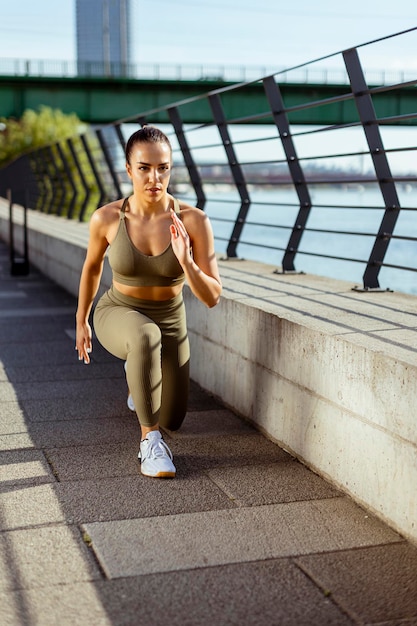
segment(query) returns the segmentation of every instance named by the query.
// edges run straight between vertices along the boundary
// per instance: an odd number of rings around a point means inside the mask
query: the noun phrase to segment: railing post
[[[114,185],[116,193],[119,198],[123,196],[120,186],[118,178],[113,165],[113,161],[106,143],[101,129],[96,129],[96,134],[106,162]]]
[[[43,149],[33,151],[30,155],[31,166],[39,192],[36,201],[36,205],[31,208],[35,208],[42,212],[43,212],[48,196],[48,185],[46,181],[45,166],[44,160],[42,157]]]
[[[56,148],[62,163],[66,176],[68,182],[71,188],[72,194],[68,209],[67,214],[68,219],[72,219],[76,201],[77,197],[77,190],[76,186],[71,170],[68,163],[67,158],[60,143],[56,143]],[[65,189],[65,194],[63,200],[67,197]]]
[[[386,209],[379,228],[363,277],[364,289],[379,289],[378,275],[384,260],[393,231],[400,212],[400,204],[395,185],[384,148],[374,107],[356,49],[351,49],[343,52],[343,56],[359,116],[366,138],[378,182],[385,204]]]
[[[23,245],[24,249],[23,253],[23,257],[16,258],[14,243],[13,205],[12,190],[8,188],[7,195],[9,203],[9,234],[10,256],[10,264],[11,262],[10,272],[12,276],[25,276],[29,274],[28,236],[27,221],[27,207],[28,203],[27,196],[27,191],[25,191],[23,206]]]
[[[88,204],[90,196],[90,190],[76,152],[73,140],[71,137],[66,140],[74,163],[81,181],[81,183],[84,189],[85,193],[84,199],[81,207],[80,208],[79,215],[78,217],[79,221],[83,221],[84,214]]]
[[[42,149],[43,164],[43,168],[44,174],[49,184],[48,194],[48,202],[46,207],[45,205],[45,212],[49,214],[53,213],[53,210],[55,202],[55,177],[56,179],[55,169],[52,162],[53,158],[51,146],[47,146]]]
[[[168,114],[172,125],[176,134],[178,141],[190,178],[192,184],[197,198],[197,207],[203,210],[206,202],[206,197],[203,188],[201,179],[190,150],[188,144],[184,130],[182,120],[179,114],[177,107],[170,107],[168,110]]]
[[[35,155],[36,151],[32,151],[27,157],[32,179],[31,190],[32,195],[33,193],[33,198],[30,198],[31,208],[35,209],[39,209],[39,201],[43,194],[42,182],[38,179],[38,169],[37,160]],[[29,207],[29,201],[28,204]]]
[[[119,141],[124,153],[125,153],[126,147],[126,142],[123,133],[121,129],[121,123],[116,123],[114,127]]]
[[[106,197],[106,192],[100,175],[97,168],[89,146],[86,136],[84,134],[80,136],[82,144],[88,160],[91,170],[96,181],[98,186],[100,195],[99,197],[98,206],[102,205]]]
[[[221,137],[231,171],[233,179],[241,200],[241,205],[227,248],[227,258],[237,258],[236,251],[249,209],[250,205],[250,199],[242,169],[239,163],[228,131],[227,122],[219,95],[217,94],[211,94],[208,98],[212,110],[213,116]]]
[[[51,213],[55,203],[55,199],[57,198],[55,209],[55,213],[57,216],[61,216],[63,209],[63,205],[66,195],[65,186],[61,170],[60,170],[53,148],[57,149],[55,144],[52,146],[47,146],[45,150],[49,158],[49,165],[52,169],[51,184],[52,182],[52,197],[50,206],[47,212]],[[58,188],[60,195],[55,195],[55,188]]]
[[[14,258],[14,241],[13,218],[13,208],[12,191],[9,187],[7,190],[7,197],[9,204],[9,235],[10,257],[10,261],[12,267]]]
[[[267,98],[269,102],[274,121],[278,130],[286,157],[290,173],[300,204],[300,208],[282,260],[282,273],[295,271],[294,261],[311,209],[312,203],[303,172],[299,161],[292,137],[283,99],[278,85],[273,75],[265,78],[263,82]]]

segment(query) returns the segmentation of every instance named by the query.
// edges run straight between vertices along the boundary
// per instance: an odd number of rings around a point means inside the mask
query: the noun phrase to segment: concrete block
[[[32,437],[28,433],[24,432],[18,432],[20,433],[12,434],[0,435],[0,451],[14,450],[27,449],[35,448],[36,446],[33,441]]]
[[[128,475],[112,477],[105,477],[99,480],[95,477],[87,479],[59,483],[55,488],[61,507],[65,512],[66,518],[77,524],[97,522],[102,523],[114,520],[130,520],[170,516],[189,511],[200,511],[225,510],[236,507],[233,502],[218,486],[202,473],[198,473],[194,470],[187,472],[183,467],[175,480],[152,480],[141,475],[136,452],[132,457],[137,463],[136,475]],[[140,553],[136,552],[136,558],[142,560]],[[111,543],[112,539],[110,535],[105,539]],[[175,461],[178,465],[179,457],[175,457]]]
[[[400,541],[398,535],[387,529],[374,518],[367,516],[347,498],[333,498],[320,501],[273,505],[206,512],[188,513],[151,518],[87,524],[83,527],[92,539],[94,550],[101,565],[109,578],[114,578],[214,566],[224,564],[263,560],[326,550],[337,550]]]
[[[297,461],[293,460],[289,462],[280,462],[268,464],[263,463],[258,465],[255,463],[237,468],[223,468],[209,470],[208,476],[240,506],[262,506],[268,504],[311,500],[338,497],[342,494],[320,477],[310,471]]]
[[[332,597],[334,601],[358,623],[365,624],[404,624],[413,623],[417,614],[417,550],[409,544],[402,543],[359,549],[355,551],[297,557],[296,562],[309,577]]]
[[[19,482],[9,488],[11,490],[0,493],[0,508],[2,512],[1,521],[2,530],[9,530],[37,525],[61,522],[65,522],[65,517],[56,497],[53,486],[49,484],[31,486],[19,487]]]
[[[43,453],[37,450],[18,450],[14,451],[6,451],[0,452],[0,482],[3,489],[14,488],[21,488],[25,485],[35,484],[50,483],[55,482],[55,479]]]
[[[45,626],[78,626],[86,624],[97,626],[110,626],[116,623],[110,619],[106,610],[103,606],[103,601],[100,593],[96,588],[96,584],[89,582],[69,584],[50,584],[40,587],[4,592],[0,592],[0,603],[3,623],[9,626],[24,624],[30,619],[30,623]]]
[[[258,562],[237,564],[116,579],[101,582],[95,585],[112,624],[137,625],[139,615],[142,622],[148,626],[161,626],[161,621],[172,626],[205,626],[212,624],[219,626],[260,626],[269,625],[302,626],[351,626],[352,621],[331,599],[327,597],[288,558]],[[255,581],[262,581],[253,592]],[[97,624],[93,620],[85,622]]]
[[[128,419],[119,417],[103,418],[97,415],[91,418],[83,417],[75,420],[72,414],[72,419],[59,421],[59,428],[51,429],[49,422],[30,422],[29,433],[18,435],[6,435],[0,438],[0,447],[4,438],[4,446],[10,446],[35,447],[39,448],[77,445],[81,446],[86,445],[90,441],[94,441],[99,445],[103,443],[115,443],[128,440],[133,438],[139,440],[140,432],[137,420],[132,418]]]
[[[18,401],[8,402],[3,401],[0,405],[0,435],[3,435],[16,433],[21,433],[25,430],[26,420],[24,413]]]
[[[7,591],[29,588],[41,588],[50,585],[50,581],[54,581],[55,585],[94,580],[100,578],[100,574],[82,540],[78,529],[72,529],[63,525],[50,525],[42,527],[4,532],[0,534],[0,590]]]

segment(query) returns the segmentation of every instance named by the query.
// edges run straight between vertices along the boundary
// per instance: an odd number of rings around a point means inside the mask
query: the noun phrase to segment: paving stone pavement
[[[75,299],[32,268],[28,276],[11,276],[7,247],[0,242],[0,618],[1,626],[198,625],[344,626],[354,624],[417,625],[417,548],[302,465],[193,383],[187,418],[180,432],[164,434],[173,452],[178,473],[175,480],[156,480],[142,477],[137,459],[139,431],[135,415],[126,407],[126,386],[122,362],[109,356],[95,341],[91,366],[78,362],[74,348]]]

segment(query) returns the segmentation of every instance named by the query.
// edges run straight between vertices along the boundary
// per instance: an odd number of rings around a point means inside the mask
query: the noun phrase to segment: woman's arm
[[[108,244],[107,238],[103,235],[103,221],[99,212],[97,210],[93,215],[90,221],[90,236],[85,260],[80,279],[78,301],[78,305],[76,315],[76,348],[79,360],[83,360],[87,365],[90,361],[89,355],[92,350],[92,332],[88,321],[94,299],[97,293],[99,286],[103,269],[104,257]]]
[[[171,227],[171,239],[173,249],[182,267],[188,284],[196,297],[210,308],[216,305],[219,301],[222,288],[214,247],[214,239],[210,221],[204,212],[195,208],[190,208],[182,211],[182,221],[172,210],[171,215],[173,223]]]

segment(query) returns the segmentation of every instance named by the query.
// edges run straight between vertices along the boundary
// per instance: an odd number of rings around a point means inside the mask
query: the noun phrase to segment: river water
[[[350,281],[355,285],[362,286],[362,276],[385,210],[381,193],[378,187],[310,187],[310,193],[313,205],[295,262],[295,270]],[[260,261],[280,267],[283,255],[294,223],[299,210],[297,198],[294,191],[289,188],[264,190],[256,189],[250,192],[251,205],[237,250],[237,257]],[[239,198],[236,191],[224,189],[206,192],[208,199],[205,210],[211,221],[215,235],[216,251],[225,253],[240,206]],[[397,189],[402,209],[396,223],[395,236],[417,238],[417,186],[401,185]],[[380,287],[417,295],[417,272],[382,267],[379,276]],[[392,239],[384,260],[386,264],[417,268],[417,241],[408,241],[404,239]],[[319,254],[353,260],[339,260],[310,255]],[[342,234],[318,232],[324,230],[358,234]],[[187,200],[186,194],[178,193],[179,197]],[[189,197],[191,203],[195,203],[195,198]]]

